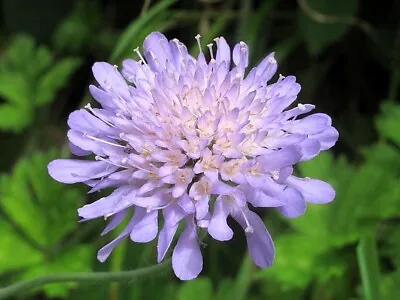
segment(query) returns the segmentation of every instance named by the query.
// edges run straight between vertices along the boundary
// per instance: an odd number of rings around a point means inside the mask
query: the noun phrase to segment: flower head
[[[174,272],[180,279],[193,279],[201,272],[203,262],[197,232],[203,230],[216,240],[225,241],[232,238],[233,232],[226,221],[230,215],[243,227],[252,259],[260,267],[270,267],[274,258],[274,246],[262,220],[248,207],[276,207],[286,217],[297,217],[305,212],[306,202],[325,203],[334,199],[335,191],[326,183],[317,179],[299,178],[293,175],[293,166],[298,162],[311,159],[321,151],[331,148],[338,139],[338,132],[331,125],[331,117],[320,113],[303,116],[315,108],[309,104],[293,104],[300,90],[294,76],[280,76],[275,83],[268,83],[278,68],[273,52],[246,75],[245,70],[248,65],[248,46],[242,42],[236,44],[232,51],[223,37],[215,38],[216,50],[215,54],[212,44],[208,45],[211,58],[208,62],[200,48],[200,36],[196,37],[201,52],[196,59],[188,54],[186,46],[176,39],[168,41],[161,33],[153,32],[144,40],[143,55],[136,49],[139,60],[126,59],[121,70],[105,62],[96,62],[93,67],[93,74],[99,85],[89,87],[91,94],[102,108],[87,107],[70,113],[68,137],[72,153],[79,156],[94,154],[95,160],[58,159],[48,165],[50,175],[59,182],[70,183],[84,182],[94,192],[107,188],[115,189],[111,194],[79,209],[78,214],[84,220],[102,217],[111,219],[102,234],[106,234],[128,217],[130,221],[117,238],[98,251],[98,259],[104,262],[119,242],[128,237],[134,242],[145,243],[157,238],[158,262],[162,261],[173,240],[179,223],[184,223],[184,228],[173,251],[172,258]],[[158,222],[160,215],[164,218],[160,231]]]

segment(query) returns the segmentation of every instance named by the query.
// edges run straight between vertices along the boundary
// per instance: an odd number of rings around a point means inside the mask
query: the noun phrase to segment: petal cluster
[[[172,254],[173,269],[178,278],[185,280],[195,278],[201,271],[203,263],[199,245],[198,231],[203,230],[216,240],[226,241],[232,238],[233,232],[227,222],[229,216],[236,220],[244,229],[250,254],[255,264],[261,267],[270,267],[274,258],[273,242],[260,217],[250,207],[275,207],[286,217],[297,217],[305,212],[306,202],[325,203],[333,200],[335,193],[329,184],[316,179],[293,176],[293,166],[298,162],[311,159],[321,151],[331,148],[338,139],[338,132],[331,124],[329,115],[319,113],[309,114],[315,107],[309,104],[293,105],[301,88],[294,76],[279,76],[276,82],[269,83],[278,68],[273,52],[247,73],[249,47],[243,42],[236,44],[232,51],[223,36],[215,39],[216,51],[209,43],[210,60],[201,51],[197,58],[190,55],[185,45],[176,39],[170,40],[160,33],[154,31],[143,41],[143,55],[136,49],[138,60],[128,59],[123,62],[122,70],[105,62],[96,62],[93,67],[93,74],[99,85],[89,87],[92,96],[102,108],[87,107],[70,113],[68,136],[71,152],[79,157],[94,154],[95,160],[59,159],[48,164],[49,174],[56,180],[69,184],[82,182],[91,187],[90,193],[112,187],[111,194],[79,209],[78,214],[82,219],[111,218],[102,234],[107,234],[127,218],[129,222],[119,236],[98,251],[98,260],[105,261],[119,242],[126,238],[139,243],[147,243],[157,238],[158,262],[162,261],[171,244],[180,223],[183,228]],[[200,35],[196,39],[200,47]]]

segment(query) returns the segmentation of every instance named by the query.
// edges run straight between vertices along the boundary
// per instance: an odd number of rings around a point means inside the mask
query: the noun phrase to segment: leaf
[[[0,96],[7,102],[0,105],[0,129],[12,129],[18,131],[22,129],[29,124],[32,119],[32,109],[29,103],[30,93],[30,87],[26,79],[20,73],[12,72],[2,72],[0,75]]]
[[[274,50],[276,59],[281,65],[293,51],[297,46],[299,43],[300,38],[298,35],[294,35],[284,39],[273,47],[271,48]]]
[[[391,140],[399,146],[400,146],[400,105],[396,105],[395,103],[390,101],[386,101],[381,104],[381,111],[380,115],[376,118],[376,126],[378,131],[381,136],[387,139]]]
[[[13,72],[4,72],[0,74],[0,96],[7,99],[10,104],[17,105],[24,105],[24,103],[30,96],[30,87],[23,75],[19,73]]]
[[[0,210],[4,214],[3,219],[0,223],[0,230],[4,236],[0,258],[0,270],[7,271],[14,271],[18,269],[22,272],[20,278],[27,279],[54,272],[81,271],[86,271],[90,269],[93,250],[91,246],[82,245],[78,247],[71,247],[66,250],[62,249],[66,238],[70,239],[77,227],[76,216],[76,208],[83,197],[82,191],[75,187],[65,186],[52,180],[47,173],[47,163],[60,155],[57,151],[51,151],[46,154],[39,153],[20,159],[10,175],[3,175],[0,179],[0,189],[1,193]],[[65,296],[70,286],[66,285],[53,285],[44,289],[51,296]],[[10,241],[10,246],[4,244],[4,239]],[[15,259],[8,259],[15,256]]]
[[[217,291],[214,299],[219,300],[229,300],[234,299],[235,293],[235,283],[233,280],[224,278],[224,279],[219,282]]]
[[[117,62],[124,57],[125,53],[132,51],[135,46],[139,44],[140,39],[138,40],[137,36],[142,32],[143,28],[152,23],[160,18],[166,11],[176,0],[163,0],[152,6],[148,12],[132,22],[121,35],[115,47],[110,60],[114,62]],[[153,28],[149,33],[157,28],[152,26]]]
[[[325,205],[308,204],[306,214],[298,218],[286,220],[292,229],[288,234],[278,237],[275,241],[277,257],[275,262],[270,270],[263,270],[258,273],[258,277],[272,279],[281,284],[283,288],[304,288],[311,282],[315,280],[319,283],[327,282],[333,278],[339,278],[343,276],[346,270],[346,261],[337,250],[345,246],[352,245],[365,235],[374,231],[378,221],[400,216],[400,188],[398,183],[400,178],[400,151],[385,143],[379,143],[362,150],[366,160],[358,166],[354,166],[342,157],[336,159],[329,153],[322,153],[311,161],[304,162],[298,165],[301,175],[324,180],[332,184],[336,191],[336,197],[333,202]]]
[[[248,295],[251,284],[252,284],[253,274],[255,267],[251,260],[250,256],[246,255],[244,258],[236,278],[235,283],[234,295],[237,300],[248,299]]]
[[[177,300],[209,300],[213,299],[212,285],[210,279],[200,277],[193,280],[183,283],[180,288],[178,292]]]
[[[52,64],[53,58],[49,50],[45,47],[41,46],[36,49],[35,41],[29,36],[20,34],[16,36],[11,42],[7,48],[4,62],[8,70],[12,72],[17,72],[26,79],[28,84],[37,77],[47,68]]]
[[[11,130],[18,133],[31,124],[34,119],[35,107],[41,106],[50,102],[55,99],[56,92],[66,84],[68,79],[81,62],[76,58],[66,58],[54,63],[54,59],[49,49],[43,46],[36,47],[34,40],[28,36],[24,35],[17,35],[6,50],[4,59],[0,63],[0,96],[4,101],[0,105],[0,129]]]
[[[34,40],[30,36],[21,34],[17,36],[12,40],[7,49],[5,53],[6,61],[16,70],[21,70],[26,68],[26,63],[32,59],[32,53],[34,52],[35,44]]]
[[[327,245],[323,243],[319,243],[316,239],[310,238],[304,235],[298,234],[287,234],[277,238],[274,242],[277,254],[274,263],[270,268],[258,271],[257,276],[259,278],[272,278],[281,284],[284,289],[297,288],[305,287],[315,276],[315,272],[314,272],[316,257],[324,253],[327,249]]]
[[[56,50],[75,54],[86,50],[93,45],[93,39],[97,39],[100,32],[96,31],[101,23],[100,3],[93,1],[77,1],[70,15],[68,16],[60,23],[53,36],[53,45]]]
[[[361,283],[363,290],[363,295],[366,300],[372,300],[379,299],[380,289],[380,281],[379,260],[375,236],[375,234],[370,234],[361,238],[356,249],[359,269],[361,279]]]
[[[39,264],[42,262],[42,255],[19,235],[15,234],[13,227],[4,219],[4,218],[0,218],[1,245],[0,258],[0,269],[2,273],[9,270],[18,270],[22,268],[28,267],[32,265]]]
[[[392,273],[381,278],[380,283],[380,293],[381,299],[398,299],[398,298],[400,294],[400,284],[399,286],[400,278],[400,270],[397,271]]]
[[[356,169],[343,159],[333,160],[328,153],[323,153],[313,160],[299,165],[302,175],[325,180],[333,185],[336,191],[336,198],[332,203],[323,206],[309,205],[307,212],[304,216],[290,221],[293,227],[302,232],[321,236],[320,238],[329,237],[331,245],[340,246],[357,241],[363,234],[368,232],[374,227],[376,222],[387,218],[400,216],[400,189],[398,183],[400,172],[400,154],[388,145],[378,144],[362,151],[366,154],[366,161]]]
[[[216,36],[222,32],[224,28],[229,24],[230,18],[228,14],[224,14],[222,13],[220,17],[215,20],[215,21],[210,27],[203,35],[201,39],[201,46],[203,51],[207,48],[207,44],[211,43]],[[197,42],[190,48],[190,52],[193,56],[197,54],[198,54],[199,50],[198,51],[199,47],[197,43]]]
[[[20,131],[30,124],[33,118],[33,113],[31,107],[22,107],[14,106],[7,104],[2,104],[0,107],[0,129],[8,130],[12,130],[18,132]]]
[[[52,101],[57,91],[66,84],[69,78],[81,63],[81,60],[77,58],[65,58],[58,62],[43,76],[39,80],[37,88],[37,92],[35,105],[39,106],[47,104]]]
[[[300,31],[306,43],[309,52],[314,55],[318,54],[320,52],[326,47],[342,38],[350,26],[339,19],[341,18],[354,16],[357,10],[357,0],[339,0],[335,1],[327,0],[304,0],[305,4],[303,5],[309,7],[308,11],[313,15],[322,20],[318,22],[311,18],[309,14],[306,14],[306,8],[300,9],[298,18]]]
[[[250,64],[251,66],[267,52],[271,52],[275,50],[275,48],[269,49],[264,46],[270,44],[267,42],[270,37],[273,29],[272,23],[273,17],[278,1],[275,0],[265,1],[255,10],[251,12],[251,1],[243,0],[242,3],[242,10],[237,21],[237,35],[236,40],[242,40],[248,43]]]
[[[66,252],[45,263],[37,264],[32,266],[21,276],[20,280],[24,280],[39,277],[45,275],[55,273],[67,272],[86,272],[90,271],[90,267],[87,262],[90,261],[93,256],[93,251],[92,247],[86,246],[81,246],[75,247],[73,251]],[[43,289],[49,297],[66,297],[70,288],[77,286],[77,283],[60,283],[58,284],[44,285]]]

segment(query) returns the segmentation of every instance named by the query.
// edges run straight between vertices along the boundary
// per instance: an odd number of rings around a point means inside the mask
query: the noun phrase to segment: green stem
[[[376,247],[375,236],[367,236],[361,238],[357,247],[357,255],[361,278],[361,280],[364,296],[366,300],[379,300],[379,266],[378,255]]]
[[[245,255],[245,256],[242,263],[235,282],[235,299],[240,300],[244,300],[248,298],[248,293],[254,278],[253,275],[254,270],[254,266],[249,255]]]
[[[151,276],[157,276],[163,274],[164,269],[168,270],[170,267],[171,260],[169,259],[160,264],[130,271],[112,272],[93,272],[59,273],[46,275],[33,279],[19,282],[4,288],[0,288],[0,299],[7,299],[19,293],[22,293],[37,288],[46,284],[61,282],[97,283],[114,282],[122,282],[126,281],[131,282],[141,279],[147,278]]]

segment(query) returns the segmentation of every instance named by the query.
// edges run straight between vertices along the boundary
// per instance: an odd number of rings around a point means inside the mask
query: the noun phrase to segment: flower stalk
[[[378,253],[377,253],[375,237],[374,235],[370,235],[361,238],[357,247],[357,256],[360,272],[362,287],[364,296],[366,300],[380,300],[379,283],[379,268]]]
[[[47,284],[65,282],[88,283],[130,282],[135,281],[165,274],[170,271],[171,259],[167,259],[163,263],[130,271],[110,272],[82,272],[58,273],[46,275],[29,280],[21,281],[9,286],[0,289],[0,299],[7,299],[18,294],[31,291],[32,290]]]

